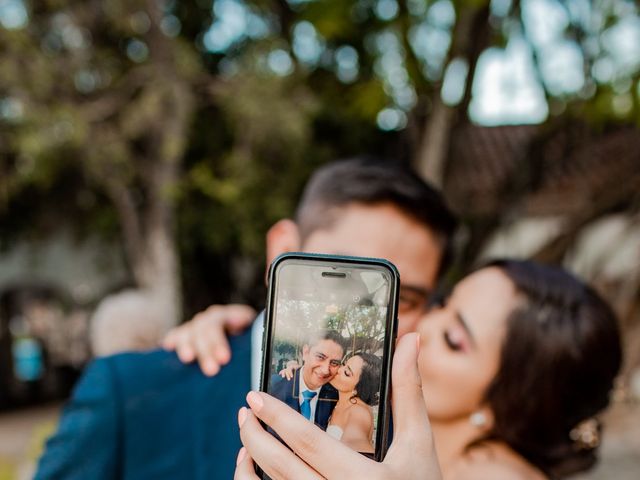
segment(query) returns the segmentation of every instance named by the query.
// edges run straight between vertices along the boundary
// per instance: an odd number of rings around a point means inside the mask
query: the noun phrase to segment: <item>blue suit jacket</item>
[[[288,380],[275,374],[271,379],[270,394],[284,402],[296,411],[300,412],[299,393],[299,379],[302,369],[298,369],[290,380]],[[329,419],[338,399],[338,393],[336,389],[329,384],[325,384],[319,391],[314,420],[316,425],[326,431]]]
[[[250,390],[251,350],[251,329],[242,335],[230,338],[233,360],[213,378],[204,377],[197,365],[183,365],[174,354],[162,351],[123,354],[96,360],[85,371],[62,415],[58,430],[48,442],[39,464],[36,479],[88,480],[127,479],[233,479],[235,459],[241,445],[237,423],[237,411],[245,402],[245,395]]]

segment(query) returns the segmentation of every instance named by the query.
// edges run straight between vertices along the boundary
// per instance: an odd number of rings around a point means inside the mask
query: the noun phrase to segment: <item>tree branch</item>
[[[416,156],[416,167],[423,177],[438,186],[442,186],[444,178],[445,165],[449,150],[451,134],[456,125],[465,120],[471,97],[472,87],[478,59],[480,55],[488,45],[490,28],[489,21],[489,4],[474,8],[470,7],[460,12],[460,16],[456,24],[453,35],[455,42],[448,53],[445,65],[449,64],[454,59],[460,57],[465,58],[469,66],[463,97],[459,105],[451,108],[442,102],[440,89],[436,88],[433,93],[431,113],[426,122],[421,143]]]

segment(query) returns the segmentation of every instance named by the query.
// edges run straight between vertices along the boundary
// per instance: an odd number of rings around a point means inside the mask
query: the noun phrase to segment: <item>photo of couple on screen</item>
[[[284,402],[330,435],[357,451],[367,454],[373,454],[375,447],[377,411],[381,386],[382,354],[385,331],[386,308],[355,298],[357,303],[341,305],[303,300],[278,300],[269,386],[269,393]]]

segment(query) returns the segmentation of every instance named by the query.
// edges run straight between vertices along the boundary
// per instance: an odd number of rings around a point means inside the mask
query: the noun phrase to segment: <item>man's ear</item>
[[[300,250],[300,237],[298,228],[295,222],[289,219],[284,219],[275,223],[268,231],[266,237],[266,254],[267,268],[277,256],[287,252],[296,251]]]

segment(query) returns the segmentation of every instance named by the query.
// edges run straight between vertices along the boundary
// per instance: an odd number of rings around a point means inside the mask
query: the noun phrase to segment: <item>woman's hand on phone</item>
[[[242,408],[239,413],[240,433],[244,448],[239,452],[235,480],[255,480],[259,478],[255,473],[254,460],[273,480],[288,480],[362,478],[370,480],[406,480],[420,478],[431,480],[441,480],[441,475],[434,447],[431,429],[424,402],[417,364],[418,334],[407,334],[401,338],[396,349],[392,374],[393,396],[394,440],[382,464],[368,459],[327,434],[282,402],[262,392],[251,392],[246,396],[251,409]],[[270,426],[286,443],[292,451],[275,438],[260,425],[258,418]]]

